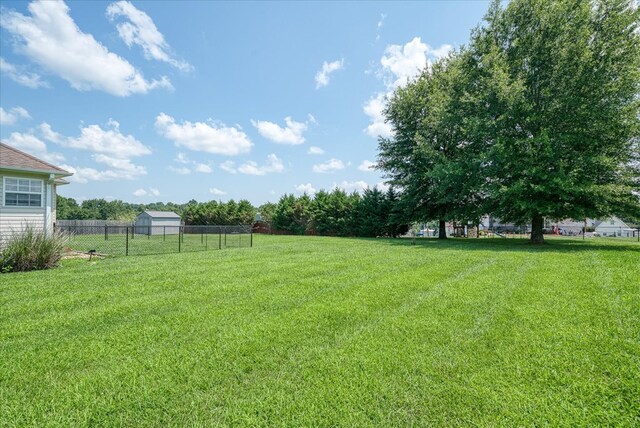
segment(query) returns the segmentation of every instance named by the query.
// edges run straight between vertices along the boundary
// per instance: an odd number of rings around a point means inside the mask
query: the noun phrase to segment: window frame
[[[45,187],[45,181],[42,179],[21,177],[3,176],[3,185],[2,204],[4,207],[23,208],[40,208],[44,207]],[[40,196],[40,205],[23,205],[19,204],[16,198],[16,205],[7,204],[7,194],[9,193],[19,195],[19,194],[36,195]],[[19,180],[29,180],[29,191],[19,191]],[[16,182],[18,190],[14,191],[7,190],[7,180],[18,180]],[[35,181],[40,183],[40,192],[31,191],[31,181]]]

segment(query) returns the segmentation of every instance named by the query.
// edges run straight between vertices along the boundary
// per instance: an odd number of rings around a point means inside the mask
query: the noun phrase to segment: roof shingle
[[[15,170],[35,171],[55,174],[59,176],[70,176],[72,173],[41,160],[33,156],[0,142],[0,168],[5,168]]]

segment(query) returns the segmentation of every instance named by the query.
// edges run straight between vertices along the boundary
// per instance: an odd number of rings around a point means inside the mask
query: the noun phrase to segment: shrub
[[[29,225],[22,233],[12,237],[0,252],[0,273],[48,269],[56,266],[61,258],[68,237],[60,231],[56,231],[47,236],[43,231],[37,230]]]

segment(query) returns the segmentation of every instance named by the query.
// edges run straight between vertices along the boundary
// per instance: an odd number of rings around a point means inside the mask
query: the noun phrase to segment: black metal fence
[[[253,237],[251,225],[224,226],[204,225],[158,226],[106,225],[94,226],[90,225],[56,225],[56,230],[61,231],[68,236],[68,246],[70,250],[80,253],[91,253],[104,256],[122,256],[218,250],[229,248],[244,248],[253,246]]]

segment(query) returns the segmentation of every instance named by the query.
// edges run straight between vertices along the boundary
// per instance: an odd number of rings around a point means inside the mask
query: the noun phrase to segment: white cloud
[[[322,148],[315,146],[310,146],[307,152],[307,154],[314,155],[321,155],[325,153],[325,152]]]
[[[250,121],[253,125],[263,137],[273,142],[280,144],[296,145],[304,143],[305,139],[302,134],[307,130],[307,123],[296,122],[290,117],[286,117],[285,122],[286,126],[282,127],[275,123],[266,121]]]
[[[128,176],[126,172],[124,173],[118,170],[104,170],[100,171],[89,167],[76,167],[69,165],[63,165],[60,167],[74,174],[67,179],[79,183],[86,183],[89,181],[106,181],[124,179],[134,179],[135,177]]]
[[[279,173],[284,171],[284,166],[281,160],[274,154],[267,155],[267,163],[261,166],[259,166],[255,161],[249,161],[239,166],[237,170],[242,174],[253,175],[265,175],[268,173]]]
[[[47,162],[57,165],[65,159],[62,154],[49,152],[46,145],[43,141],[33,134],[33,130],[26,133],[13,132],[5,142],[9,145],[33,155]]]
[[[96,162],[105,164],[111,168],[118,177],[116,178],[132,180],[146,174],[146,170],[143,166],[135,165],[128,159],[114,157],[102,154],[96,154],[92,156]]]
[[[379,30],[383,27],[385,19],[386,19],[387,15],[383,13],[381,13],[380,16],[380,18],[377,24],[377,26],[378,30]]]
[[[112,22],[119,17],[125,18],[125,22],[121,22],[116,25],[120,38],[130,47],[134,44],[140,46],[143,50],[145,58],[152,59],[165,62],[183,71],[189,71],[193,69],[191,65],[184,61],[180,61],[174,58],[170,53],[171,50],[162,33],[159,32],[152,19],[144,12],[138,9],[127,1],[119,1],[109,5],[107,9],[107,15]]]
[[[115,158],[123,159],[150,154],[151,150],[131,135],[124,135],[120,131],[118,122],[111,119],[107,122],[105,129],[98,125],[89,125],[81,129],[80,137],[63,139],[60,143],[62,146],[91,151],[108,155]]]
[[[46,152],[47,149],[46,144],[34,135],[29,133],[25,133],[13,132],[8,139],[7,142],[11,146],[24,151],[33,153],[34,152],[40,152],[38,153]]]
[[[316,89],[323,87],[328,85],[330,80],[330,74],[344,68],[344,60],[340,59],[329,63],[325,61],[322,66],[322,69],[316,73],[315,78],[316,85]]]
[[[136,190],[132,193],[133,195],[138,197],[147,196],[156,196],[156,197],[160,195],[160,191],[158,189],[150,187],[147,192],[144,188],[140,188]]]
[[[429,46],[421,41],[418,36],[403,46],[399,45],[388,45],[380,61],[384,71],[390,72],[392,76],[396,79],[390,86],[397,87],[405,83],[409,79],[417,75],[427,64],[427,53]]]
[[[306,184],[301,184],[296,186],[295,188],[297,192],[302,193],[306,193],[310,195],[314,195],[317,191],[310,182]]]
[[[191,169],[186,166],[191,165],[196,172],[205,173],[210,173],[213,171],[210,165],[190,160],[184,153],[178,153],[174,161],[185,166],[177,168],[170,167],[171,170],[180,174],[187,174],[191,172]]]
[[[89,125],[81,128],[79,137],[66,137],[53,130],[51,126],[45,122],[39,125],[38,130],[41,136],[46,140],[64,147],[93,152],[91,156],[95,162],[107,165],[109,169],[100,171],[94,168],[65,165],[63,167],[77,176],[73,180],[78,182],[116,180],[121,179],[133,180],[147,174],[146,167],[132,163],[131,158],[150,154],[151,150],[131,135],[122,134],[117,121],[110,119],[104,128],[99,125]]]
[[[386,123],[383,112],[386,102],[385,98],[391,95],[394,89],[405,84],[420,73],[426,67],[431,65],[432,61],[446,56],[452,49],[452,45],[444,44],[435,49],[421,41],[420,37],[416,37],[404,45],[389,45],[381,59],[382,71],[380,75],[384,80],[388,92],[379,92],[368,100],[363,107],[364,112],[369,118],[371,122],[364,131],[370,136],[375,138],[379,136],[387,138],[392,136],[392,127]]]
[[[41,78],[38,74],[21,70],[22,68],[8,62],[1,57],[0,58],[0,72],[6,75],[11,79],[21,85],[34,89],[41,87],[49,87],[49,84],[45,81],[41,80]]]
[[[378,182],[375,187],[377,187],[380,191],[385,192],[389,191],[390,185],[384,182]]]
[[[6,111],[0,106],[0,125],[12,125],[16,123],[20,118],[26,119],[30,119],[31,117],[26,109],[18,106],[10,109],[11,110]]]
[[[212,172],[212,168],[209,165],[200,163],[196,163],[195,166],[195,170],[196,172],[205,173],[210,173]]]
[[[343,181],[340,183],[334,183],[333,188],[339,188],[347,192],[351,192],[356,191],[360,192],[370,187],[365,181],[357,181],[351,182],[347,181]]]
[[[149,193],[154,196],[160,196],[160,191],[158,189],[150,187],[149,189]]]
[[[432,60],[436,60],[446,56],[452,49],[452,45],[444,44],[439,47],[434,49],[429,45],[422,42],[420,37],[416,37],[403,46],[399,45],[390,45],[386,48],[385,52],[380,61],[384,72],[391,76],[394,80],[386,82],[389,87],[394,88],[403,85],[409,80],[418,75],[426,66],[430,65]]]
[[[55,132],[49,124],[44,122],[38,126],[39,130],[43,138],[49,141],[59,144],[63,142],[63,138],[61,134]]]
[[[156,118],[155,126],[158,132],[167,139],[174,141],[174,144],[179,147],[184,147],[191,150],[231,156],[249,152],[253,144],[245,133],[234,127],[228,127],[224,125],[219,125],[211,122],[207,123],[199,122],[193,123],[185,120],[181,125],[175,122],[174,118],[164,113],[160,113]]]
[[[326,162],[314,165],[312,170],[317,173],[328,173],[333,172],[344,169],[345,167],[344,163],[340,160],[333,158]]]
[[[209,189],[209,192],[214,195],[219,196],[227,195],[227,192],[224,191],[214,187]]]
[[[189,168],[185,167],[178,167],[178,168],[171,166],[170,166],[167,168],[171,171],[181,175],[187,175],[191,173],[191,171]]]
[[[173,160],[175,161],[182,164],[187,164],[192,163],[184,153],[178,153],[175,159]]]
[[[172,88],[169,80],[165,75],[158,80],[146,81],[141,72],[124,59],[110,51],[90,34],[82,32],[70,16],[68,6],[62,1],[35,0],[28,5],[29,15],[24,15],[13,10],[4,11],[0,17],[0,25],[13,35],[16,51],[26,56],[50,72],[64,79],[74,88],[81,91],[100,90],[118,96],[126,96],[137,93],[145,93],[156,88]]]
[[[142,188],[140,188],[131,193],[135,196],[140,197],[147,195],[147,192]]]
[[[232,174],[235,174],[237,171],[235,167],[235,162],[228,160],[230,161],[226,161],[220,164],[220,169]]]
[[[384,93],[378,93],[376,96],[371,98],[363,107],[364,113],[370,118],[371,124],[366,127],[365,132],[371,137],[376,138],[379,136],[386,138],[392,136],[392,129],[391,125],[385,122],[385,118],[383,112],[386,102]]]
[[[368,160],[364,160],[358,167],[358,170],[366,172],[372,172],[376,164],[375,163]]]

